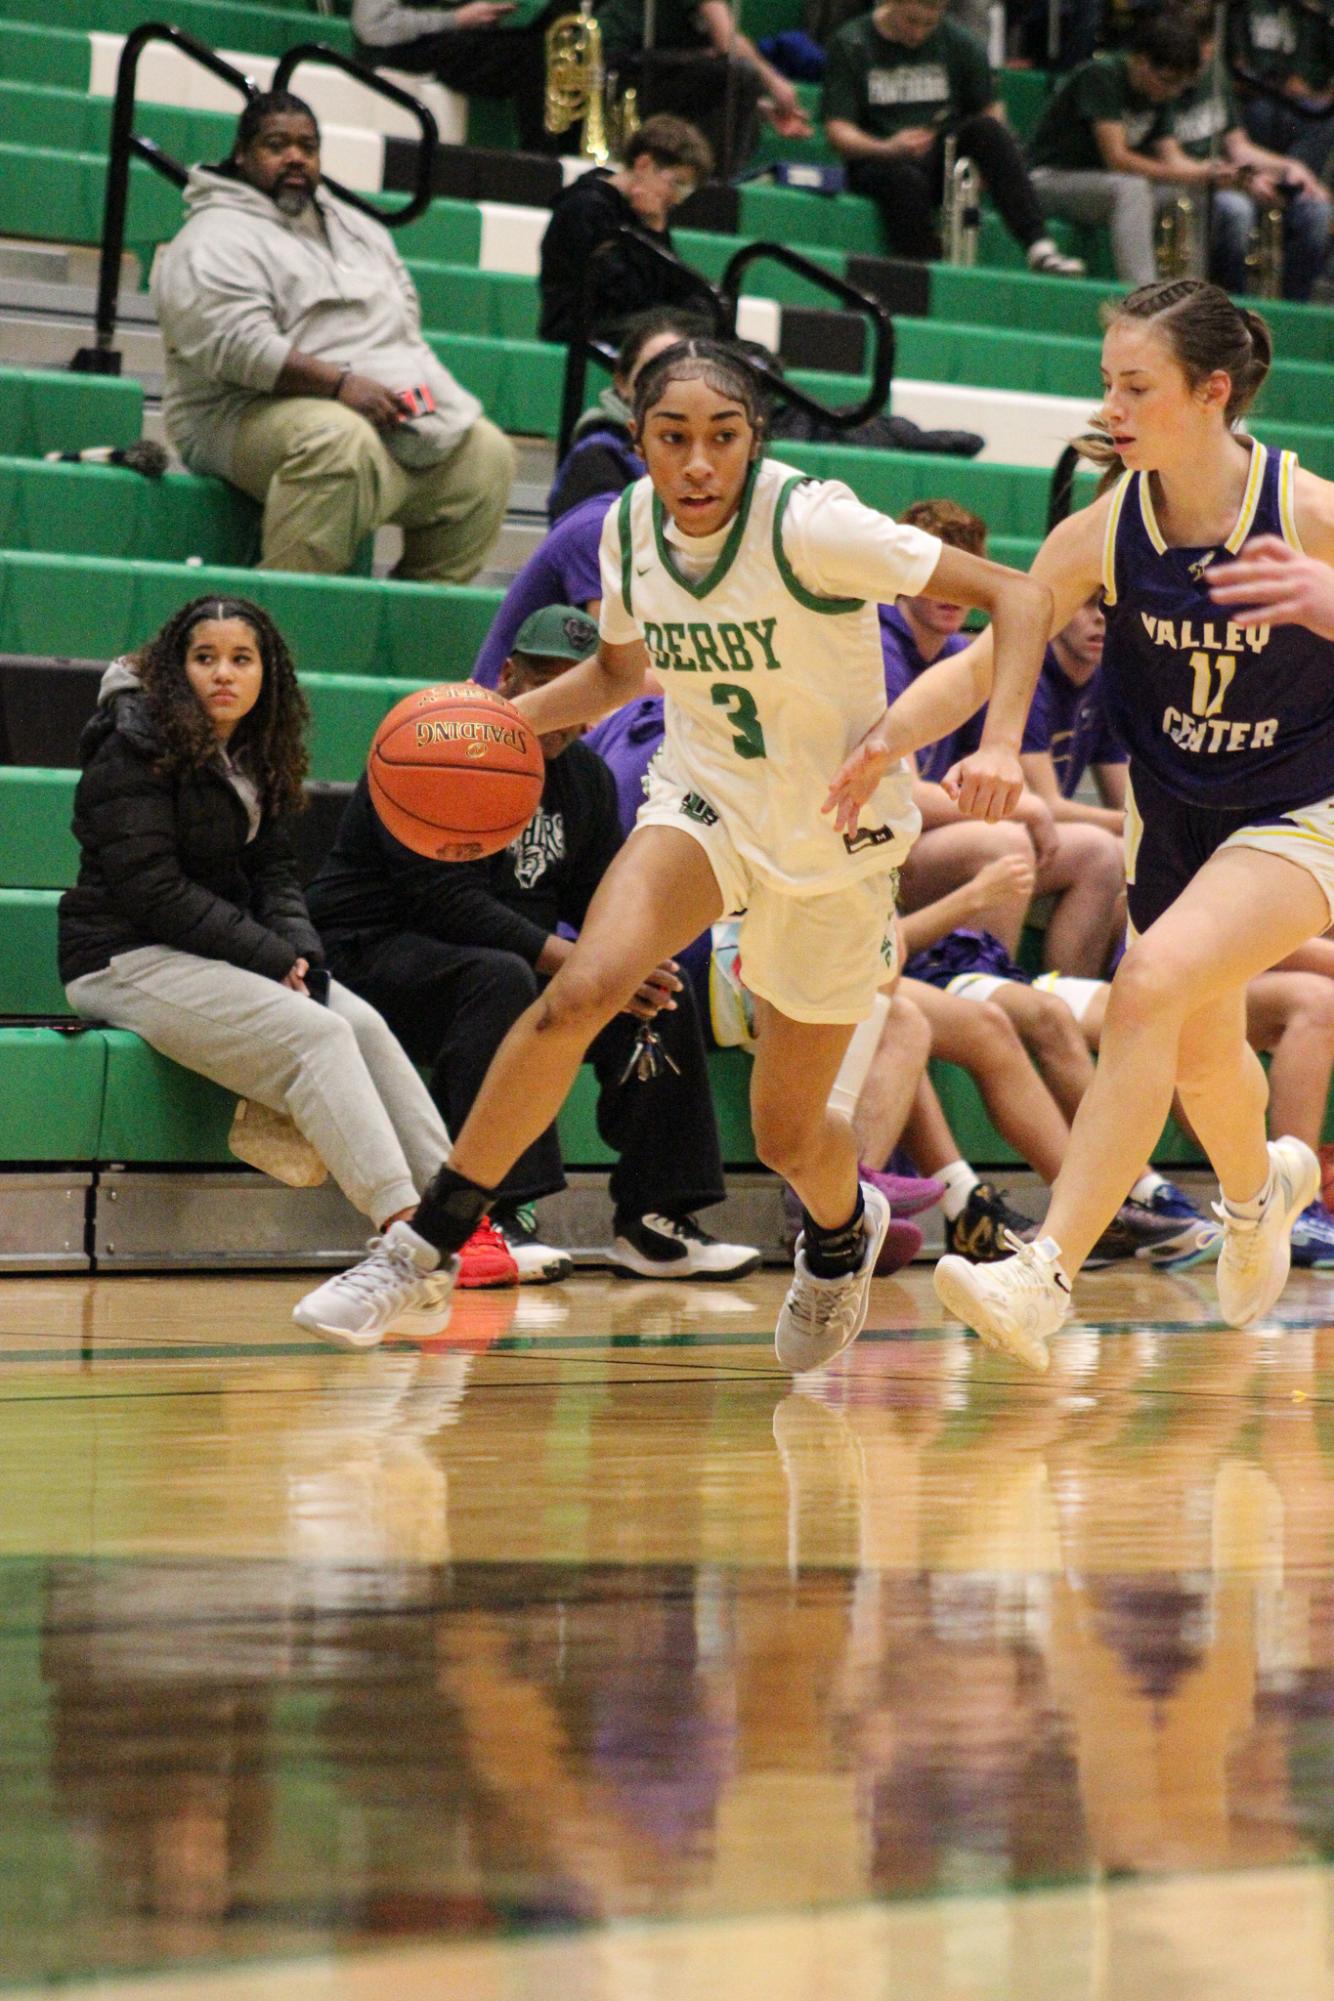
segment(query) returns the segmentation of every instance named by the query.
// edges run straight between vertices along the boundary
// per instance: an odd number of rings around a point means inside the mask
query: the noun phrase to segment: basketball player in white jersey
[[[763,457],[760,386],[738,351],[713,340],[676,344],[645,368],[636,386],[635,431],[649,471],[608,515],[601,552],[600,650],[518,702],[539,734],[586,723],[637,696],[651,665],[666,692],[666,738],[638,824],[601,885],[574,953],[501,1046],[468,1118],[410,1226],[397,1227],[366,1261],[303,1302],[301,1321],[345,1346],[371,1346],[433,1287],[447,1316],[452,1261],[511,1162],[556,1116],[592,1037],[669,957],[726,913],[745,911],[739,946],[747,985],[761,1003],[762,1022],[752,1084],[752,1120],[759,1156],[795,1187],[805,1222],[775,1340],[781,1362],[797,1372],[823,1364],[855,1338],[866,1320],[870,1280],[890,1215],[882,1194],[859,1181],[852,1128],[826,1105],[854,1028],[893,969],[896,873],[919,827],[907,765],[896,759],[846,821],[826,813],[831,778],[886,708],[876,604],[907,593],[981,607],[993,621],[996,671],[983,743],[958,769],[961,807],[992,819],[1009,811],[1023,782],[1017,751],[1048,628],[1051,595],[1042,585],[862,506],[842,483],[816,481]],[[917,744],[939,735],[928,706],[910,689],[895,713],[918,721]]]

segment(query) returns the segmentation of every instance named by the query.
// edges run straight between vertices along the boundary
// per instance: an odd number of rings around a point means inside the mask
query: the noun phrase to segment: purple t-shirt
[[[927,665],[903,613],[895,604],[878,606],[887,703],[893,703]],[[954,763],[977,747],[981,730],[981,714],[937,742],[917,749],[916,758],[920,778],[938,783]],[[948,659],[969,644],[971,635],[961,633],[947,637],[936,660]]]
[[[615,780],[622,833],[629,835],[645,795],[645,778],[648,767],[665,735],[663,696],[642,696],[610,714],[588,731],[582,741],[608,764]]]
[[[609,493],[594,496],[563,515],[516,574],[497,612],[474,665],[472,679],[485,686],[495,687],[518,630],[532,613],[551,604],[566,604],[582,609],[602,596],[598,555],[604,518],[617,495]]]
[[[1072,798],[1089,766],[1124,764],[1128,757],[1112,733],[1102,697],[1100,668],[1083,687],[1069,681],[1052,648],[1048,646],[1030,712],[1023,749],[1050,751],[1060,792],[1064,798]]]

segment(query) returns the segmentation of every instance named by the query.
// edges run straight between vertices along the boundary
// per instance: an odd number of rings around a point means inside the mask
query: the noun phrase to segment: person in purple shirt
[[[572,605],[595,618],[601,595],[598,553],[604,519],[616,495],[607,493],[594,496],[563,515],[517,572],[495,616],[474,664],[472,679],[484,686],[496,688],[519,629],[533,613],[552,604]]]
[[[1010,855],[1035,863],[1037,894],[1056,898],[1046,927],[1044,955],[1049,967],[1077,977],[1101,978],[1119,933],[1124,876],[1119,839],[1107,829],[1057,819],[1049,802],[1029,786],[1009,820],[993,824],[965,819],[940,782],[953,764],[976,747],[982,725],[982,713],[918,756],[919,781],[914,793],[924,827],[901,873],[901,903],[907,912],[921,909],[974,878],[987,863]],[[880,613],[887,699],[892,702],[924,669],[966,646],[963,607],[905,598]],[[975,555],[985,553],[986,525],[977,515],[949,500],[934,499],[912,503],[899,518]],[[978,924],[998,937],[1012,958],[1017,955],[1028,899],[1010,896],[979,914]],[[1030,725],[1022,749],[1029,752],[1034,742]]]
[[[1119,838],[1123,833],[1126,755],[1113,734],[1102,702],[1100,670],[1106,625],[1100,591],[1089,598],[1047,648],[1020,757],[1029,786],[1048,803],[1058,823],[1083,823],[1105,828]],[[1081,782],[1091,767],[1102,805],[1075,798]]]

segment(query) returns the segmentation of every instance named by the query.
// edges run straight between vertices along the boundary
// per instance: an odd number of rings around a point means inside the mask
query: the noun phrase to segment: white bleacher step
[[[987,441],[979,457],[982,462],[1051,468],[1071,438],[1087,429],[1093,400],[903,378],[895,378],[889,403],[895,415],[906,417],[925,428],[964,429],[980,433]],[[946,477],[950,460],[942,459],[942,478]]]

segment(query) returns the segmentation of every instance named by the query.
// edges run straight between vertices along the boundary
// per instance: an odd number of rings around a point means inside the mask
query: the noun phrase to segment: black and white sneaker
[[[614,1273],[622,1277],[685,1280],[701,1277],[723,1280],[739,1279],[755,1270],[761,1262],[761,1253],[754,1247],[723,1243],[702,1230],[693,1217],[673,1218],[655,1211],[635,1219],[618,1220],[608,1261]]]
[[[565,1249],[546,1244],[538,1237],[536,1213],[531,1203],[492,1211],[492,1221],[505,1242],[517,1265],[520,1285],[557,1283],[569,1279],[573,1270],[573,1260]]]

